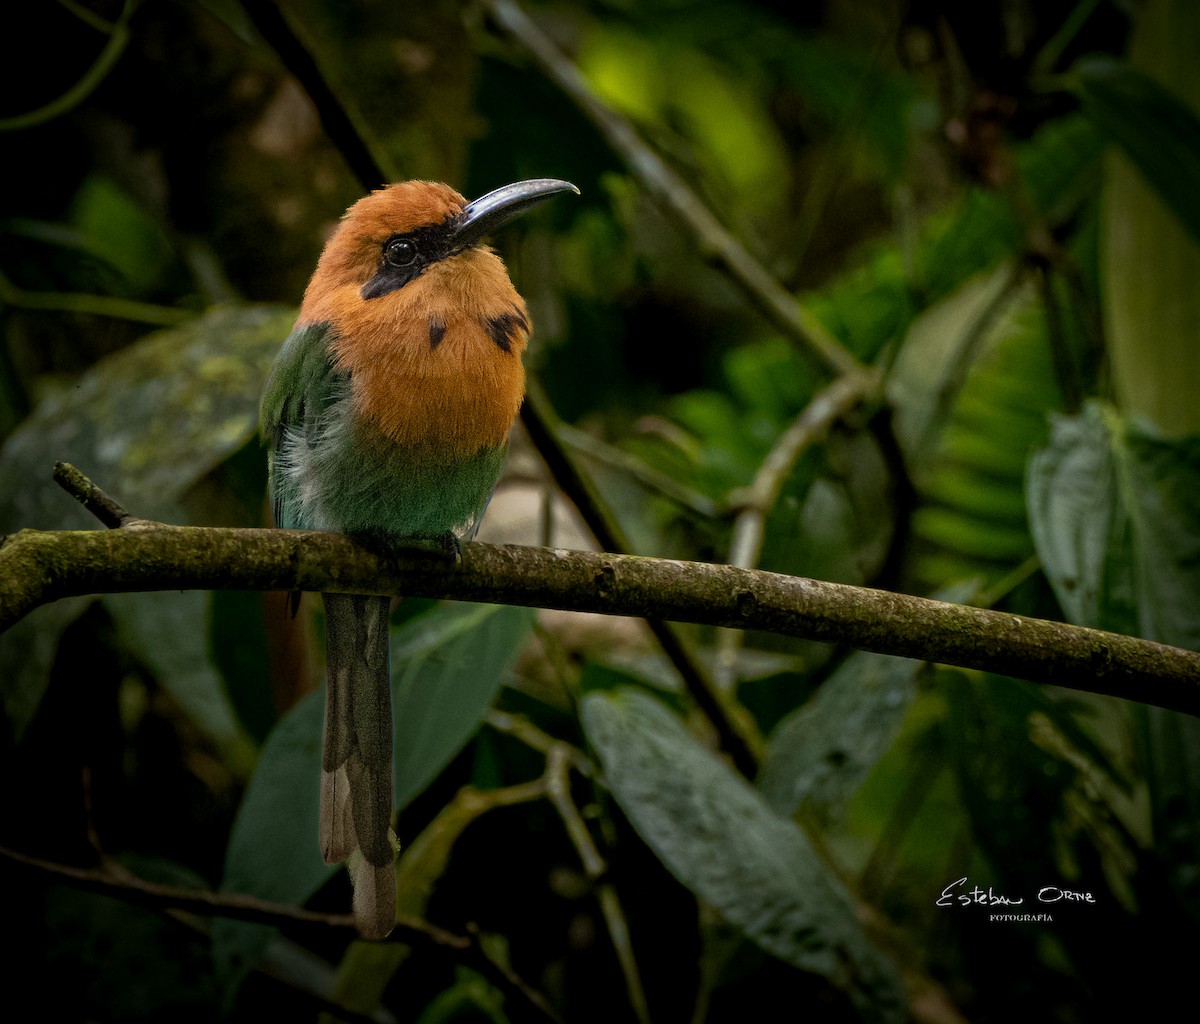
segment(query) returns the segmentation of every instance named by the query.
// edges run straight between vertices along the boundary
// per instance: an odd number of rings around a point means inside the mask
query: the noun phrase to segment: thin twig
[[[118,877],[109,872],[75,867],[33,856],[0,846],[0,859],[76,888],[117,898],[124,902],[162,911],[184,912],[203,917],[220,917],[279,927],[310,927],[358,936],[353,915],[315,912],[290,905],[270,902],[246,895],[183,888],[151,882],[124,871]],[[477,934],[458,935],[414,917],[400,917],[388,941],[441,951],[480,972],[508,996],[516,996],[523,1003],[537,1011],[539,1016],[553,1022],[559,1019],[542,997],[504,964],[492,957],[482,945]]]
[[[119,503],[91,481],[88,477],[71,464],[62,462],[55,462],[52,475],[56,483],[75,498],[104,525],[109,528],[122,528],[135,519]]]
[[[657,470],[641,459],[582,430],[561,422],[555,427],[559,437],[569,447],[586,456],[622,472],[635,479],[648,489],[655,491],[676,504],[700,516],[713,519],[719,517],[723,510],[717,502],[667,473]]]
[[[805,347],[836,375],[860,369],[859,361],[808,310],[776,280],[722,224],[688,184],[643,141],[631,124],[600,100],[578,69],[513,0],[486,0],[484,5],[497,27],[531,57],[538,67],[593,123],[655,203],[687,231],[701,256],[723,270],[751,301],[779,330]]]
[[[33,311],[85,314],[158,326],[173,326],[194,319],[197,315],[194,311],[149,303],[113,296],[77,293],[30,291],[19,288],[4,275],[0,273],[0,304]]]
[[[647,616],[646,621],[663,652],[679,674],[685,690],[713,726],[722,749],[728,753],[736,768],[749,779],[757,773],[756,743],[748,723],[729,706],[711,678],[705,673],[674,626],[655,616]],[[583,475],[557,439],[556,424],[548,404],[534,387],[522,408],[521,419],[530,437],[565,495],[576,507],[602,549],[615,553],[629,552],[632,547],[588,480]]]
[[[124,902],[157,910],[178,910],[204,917],[222,917],[278,927],[301,925],[336,931],[345,930],[348,935],[357,934],[352,915],[320,913],[289,905],[269,902],[245,895],[184,888],[156,883],[128,874],[118,877],[107,871],[76,867],[32,856],[0,845],[0,858],[86,891],[116,897]],[[440,935],[430,925],[428,930],[406,922],[402,929],[414,932],[417,941],[427,940],[436,944],[448,944],[441,939],[454,938],[447,933]]]
[[[572,753],[567,745],[555,743],[547,753],[545,777],[547,795],[559,815],[589,879],[596,887],[598,901],[623,974],[631,1006],[639,1023],[649,1024],[650,1014],[632,945],[627,921],[614,885],[606,879],[607,866],[571,796],[569,773]]]
[[[109,37],[102,50],[93,63],[73,85],[56,98],[36,109],[10,117],[0,119],[0,132],[23,130],[47,122],[68,112],[80,104],[97,89],[114,67],[124,51],[129,39],[128,22],[134,10],[133,0],[126,0],[118,20],[107,29]],[[89,21],[94,28],[100,27],[96,21]]]
[[[750,485],[729,498],[729,505],[739,509],[734,523],[728,558],[731,565],[749,569],[757,566],[764,541],[767,521],[787,480],[803,452],[825,437],[834,423],[843,418],[858,404],[878,390],[878,378],[871,373],[858,373],[838,378],[817,393],[778,440],[761,464]],[[736,682],[736,665],[744,634],[740,631],[723,631],[718,635],[714,675],[717,686],[726,691]]]
[[[565,758],[569,766],[583,776],[590,778],[595,776],[595,770],[593,764],[580,750],[548,734],[524,717],[493,709],[486,716],[486,723],[492,728],[511,736],[548,757],[553,750],[557,756]]]
[[[878,390],[878,378],[868,372],[840,377],[816,394],[777,441],[761,464],[750,485],[730,498],[730,505],[738,509],[729,556],[730,563],[743,568],[754,568],[761,553],[766,521],[797,461],[803,453],[826,436],[834,423],[843,418],[856,406]]]

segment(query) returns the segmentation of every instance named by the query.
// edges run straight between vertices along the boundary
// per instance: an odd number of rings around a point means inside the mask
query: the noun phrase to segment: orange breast
[[[438,262],[403,287],[379,298],[363,301],[357,286],[345,285],[328,292],[306,295],[300,318],[310,321],[331,321],[338,333],[333,352],[337,368],[349,371],[356,412],[369,420],[396,443],[450,456],[471,456],[482,447],[503,443],[524,397],[525,379],[521,356],[530,331],[524,302],[511,284],[501,259],[488,249],[477,247]]]

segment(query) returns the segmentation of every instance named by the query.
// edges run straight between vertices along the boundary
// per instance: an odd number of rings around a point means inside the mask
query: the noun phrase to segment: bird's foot
[[[451,531],[447,531],[438,538],[439,543],[442,554],[451,562],[456,565],[461,564],[462,560],[462,549],[459,537]]]
[[[461,544],[457,535],[450,531],[434,537],[400,537],[373,531],[366,531],[353,534],[355,540],[376,554],[383,557],[396,554],[403,555],[431,555],[455,565],[460,564],[462,560]]]

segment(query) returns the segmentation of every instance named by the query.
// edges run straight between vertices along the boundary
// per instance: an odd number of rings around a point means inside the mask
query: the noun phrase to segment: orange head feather
[[[300,323],[330,323],[334,328],[333,357],[338,369],[349,371],[355,410],[397,443],[447,456],[470,456],[485,446],[502,444],[524,396],[524,372],[520,357],[531,329],[524,301],[514,288],[500,257],[477,241],[484,228],[496,226],[545,197],[574,186],[543,181],[522,183],[489,205],[504,189],[472,205],[446,184],[411,180],[371,193],[350,207],[326,245],[302,301]]]

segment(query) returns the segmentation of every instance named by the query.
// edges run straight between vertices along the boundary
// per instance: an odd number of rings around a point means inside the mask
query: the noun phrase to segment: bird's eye
[[[397,267],[408,267],[416,260],[418,253],[417,248],[412,241],[402,238],[393,238],[386,243],[384,249],[384,258],[391,265]]]

